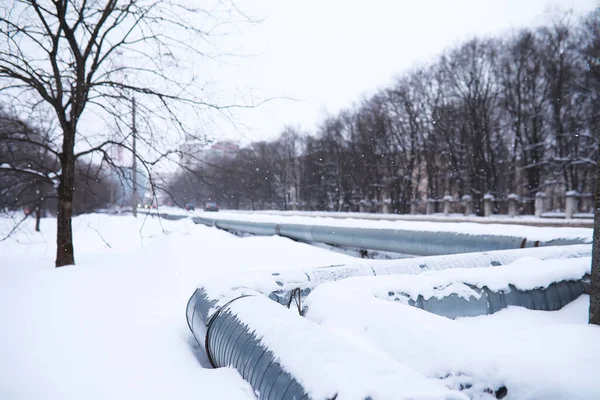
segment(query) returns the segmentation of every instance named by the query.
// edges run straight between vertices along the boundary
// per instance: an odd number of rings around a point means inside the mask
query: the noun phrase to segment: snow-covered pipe
[[[416,255],[435,255],[454,254],[544,246],[554,246],[586,243],[581,239],[558,239],[546,242],[534,241],[528,241],[526,237],[518,235],[511,236],[503,235],[473,235],[464,233],[445,231],[422,231],[391,229],[382,229],[294,224],[270,222],[257,222],[238,220],[202,217],[193,217],[192,220],[196,223],[231,231],[247,233],[258,235],[278,235],[306,242],[320,242],[340,246]]]
[[[571,260],[546,260],[523,258],[509,265],[497,268],[485,269],[454,269],[428,272],[417,275],[402,275],[355,277],[340,281],[332,281],[321,285],[305,299],[306,310],[315,299],[339,298],[348,294],[357,299],[372,297],[410,305],[448,318],[469,317],[494,313],[509,306],[518,306],[533,310],[556,311],[575,300],[584,293],[589,279],[591,259],[589,255]]]
[[[563,272],[554,269],[530,271],[530,275],[541,276],[534,283],[545,288],[542,301],[537,287],[521,290],[509,285],[508,290],[494,289],[488,281],[477,278],[477,274],[501,276],[507,283],[513,281],[515,271],[521,276],[536,261],[553,260],[554,265],[566,264],[563,260],[569,258],[590,258],[590,245],[560,247],[525,249],[386,261],[371,261],[365,264],[334,266],[281,273],[257,273],[211,279],[194,293],[187,306],[187,322],[197,341],[206,352],[212,365],[216,367],[232,366],[251,384],[260,399],[324,398],[368,398],[383,387],[392,398],[397,398],[394,385],[411,375],[387,359],[385,368],[393,378],[383,385],[372,382],[376,377],[364,378],[379,367],[372,354],[365,354],[348,343],[341,345],[340,338],[331,336],[316,325],[306,325],[306,320],[275,302],[288,304],[294,290],[304,298],[318,285],[329,282],[321,287],[320,292],[339,287],[357,297],[361,292],[370,290],[368,285],[361,282],[358,288],[349,291],[343,286],[365,278],[382,286],[368,295],[390,300],[401,301],[434,313],[451,317],[489,313],[512,304],[538,309],[557,309],[582,293],[582,284],[576,279],[585,274],[571,271],[570,282],[556,283],[556,275]],[[434,271],[441,276],[459,271],[472,277],[459,280],[467,283],[475,301],[471,303],[469,296],[456,296],[458,292],[436,282],[429,282],[431,288],[443,287],[450,294],[440,301],[440,297],[418,292],[410,297],[401,284],[409,285],[409,281],[426,279]],[[360,365],[359,372],[338,371],[339,365]],[[498,266],[513,263],[518,259],[529,264],[487,269],[482,267]],[[344,393],[347,383],[350,378],[354,385],[360,382],[359,389]],[[309,365],[312,373],[308,375],[301,365]],[[475,283],[480,281],[487,285],[479,288]],[[413,379],[428,379],[418,374]],[[324,385],[322,376],[329,377]],[[583,260],[580,266],[590,264]],[[332,370],[339,374],[332,377]],[[331,355],[328,349],[334,349]]]
[[[456,391],[450,390],[437,379],[428,378],[384,355],[374,354],[354,345],[342,338],[328,332],[316,324],[269,300],[259,293],[248,289],[239,289],[213,296],[204,288],[198,288],[187,305],[187,320],[196,340],[205,350],[213,367],[233,367],[249,383],[260,400],[315,399],[368,399],[391,398],[467,400],[466,396]]]
[[[455,294],[449,294],[441,298],[435,297],[425,298],[421,295],[415,300],[409,300],[408,304],[432,313],[454,319],[460,317],[470,317],[495,313],[509,306],[518,306],[533,310],[550,311],[556,311],[577,299],[581,295],[585,293],[585,281],[590,278],[584,277],[580,280],[567,280],[553,283],[548,286],[529,290],[521,290],[512,285],[506,290],[492,290],[485,286],[481,288],[470,286],[475,295],[467,297],[460,296]],[[399,298],[394,294],[388,295],[388,300],[394,300]]]
[[[417,275],[423,272],[440,271],[458,268],[467,269],[493,267],[507,265],[524,258],[531,258],[539,260],[557,260],[590,257],[591,251],[591,245],[572,245],[549,247],[494,251],[477,253],[422,257],[388,261],[380,260],[373,260],[364,263],[304,269],[300,272],[276,272],[260,278],[261,284],[253,286],[273,300],[283,304],[288,304],[293,289],[300,289],[300,294],[304,299],[314,288],[322,283],[336,281],[351,277],[405,274]],[[248,281],[253,280],[257,283],[255,274]],[[245,280],[244,276],[237,279]]]

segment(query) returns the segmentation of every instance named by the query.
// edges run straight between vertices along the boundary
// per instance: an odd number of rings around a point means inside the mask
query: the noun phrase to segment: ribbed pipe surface
[[[548,311],[556,311],[575,300],[581,295],[585,293],[585,281],[590,277],[585,277],[580,281],[571,280],[552,283],[548,287],[529,290],[521,290],[512,285],[506,290],[493,291],[486,287],[480,288],[468,285],[479,297],[471,296],[467,298],[454,294],[440,298],[434,296],[426,299],[419,295],[416,301],[409,299],[408,304],[432,313],[454,319],[460,317],[471,317],[495,313],[509,306],[518,306],[533,310]],[[388,300],[399,301],[401,297],[391,289],[387,296]]]
[[[394,229],[382,229],[326,226],[265,222],[259,222],[201,217],[192,217],[195,223],[213,226],[226,230],[267,236],[278,235],[306,242],[319,242],[339,246],[425,256],[434,255],[454,254],[523,248],[528,247],[567,245],[586,243],[582,240],[576,239],[558,239],[545,242],[535,241],[528,241],[525,237],[518,235],[472,235],[463,233],[443,231],[421,231]]]
[[[187,307],[187,316],[188,324],[197,341],[204,349],[213,367],[223,367],[227,366],[235,368],[259,395],[260,400],[297,400],[309,398],[304,389],[294,378],[282,368],[272,351],[262,344],[252,329],[241,321],[235,314],[230,311],[229,305],[236,301],[244,301],[246,297],[250,297],[254,295],[241,295],[230,300],[214,311],[217,301],[209,297],[201,287],[191,297]]]

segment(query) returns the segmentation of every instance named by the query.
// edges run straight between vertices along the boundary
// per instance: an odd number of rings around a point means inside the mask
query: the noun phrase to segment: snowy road
[[[53,260],[55,251],[54,220],[42,220],[42,234],[22,230],[14,240],[0,242],[0,314],[2,318],[0,333],[0,399],[201,399],[255,399],[249,386],[233,369],[204,369],[191,348],[193,340],[185,321],[185,304],[200,280],[211,276],[238,271],[261,270],[281,270],[345,262],[353,258],[278,237],[239,238],[222,231],[195,225],[190,221],[162,221],[162,226],[171,233],[165,237],[156,218],[111,217],[103,215],[76,217],[74,223],[77,266],[53,269]],[[107,247],[100,235],[112,246]]]

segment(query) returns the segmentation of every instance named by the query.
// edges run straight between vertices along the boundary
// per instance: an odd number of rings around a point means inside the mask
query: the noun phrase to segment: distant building
[[[240,149],[239,145],[233,142],[229,141],[222,141],[214,144],[211,147],[208,154],[211,156],[220,157],[227,157],[235,155]]]
[[[229,157],[235,155],[240,149],[239,145],[231,141],[220,141],[208,146],[193,139],[188,141],[187,141],[180,147],[181,157],[181,162],[186,168],[195,169],[204,165],[205,162],[210,162],[223,157]]]

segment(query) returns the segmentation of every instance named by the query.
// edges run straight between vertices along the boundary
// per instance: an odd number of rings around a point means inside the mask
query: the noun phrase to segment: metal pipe
[[[500,266],[509,264],[521,258],[530,257],[541,260],[562,259],[589,257],[591,253],[591,245],[572,245],[570,246],[563,246],[494,251],[477,253],[422,257],[389,261],[378,261],[374,260],[367,263],[362,263],[305,269],[300,273],[294,271],[290,272],[273,273],[264,279],[270,279],[276,289],[266,294],[273,300],[281,304],[287,304],[293,290],[299,288],[303,299],[320,283],[336,281],[350,277],[363,276],[373,276],[403,274],[418,274],[425,271],[439,271],[454,268],[479,268]]]
[[[213,367],[233,367],[249,383],[260,400],[339,399],[396,398],[416,398],[418,394],[426,398],[447,399],[461,398],[457,392],[449,389],[438,380],[423,376],[388,357],[373,354],[325,330],[317,324],[289,311],[257,292],[247,289],[239,289],[219,294],[218,298],[211,296],[206,288],[199,288],[194,293],[187,305],[187,320],[196,340],[205,350]],[[265,318],[268,323],[261,323]]]
[[[476,235],[447,231],[421,231],[394,229],[382,229],[293,224],[269,222],[257,222],[238,220],[202,217],[192,217],[193,222],[216,227],[230,231],[248,233],[258,235],[278,235],[306,242],[319,242],[334,245],[415,255],[433,255],[456,254],[543,246],[581,244],[586,243],[584,239],[558,239],[545,242],[535,241],[528,241],[525,237],[517,235]]]
[[[438,315],[447,317],[452,319],[460,317],[471,317],[492,314],[510,306],[518,306],[533,310],[550,311],[556,311],[575,300],[585,292],[586,283],[589,279],[589,275],[585,275],[581,280],[567,280],[553,283],[548,286],[529,290],[521,290],[511,284],[507,290],[492,290],[485,286],[481,287],[465,284],[471,288],[475,295],[465,297],[455,294],[448,294],[441,298],[436,296],[425,298],[420,294],[415,301],[396,291],[389,289],[387,296],[380,297],[391,301],[405,301],[410,305]]]

